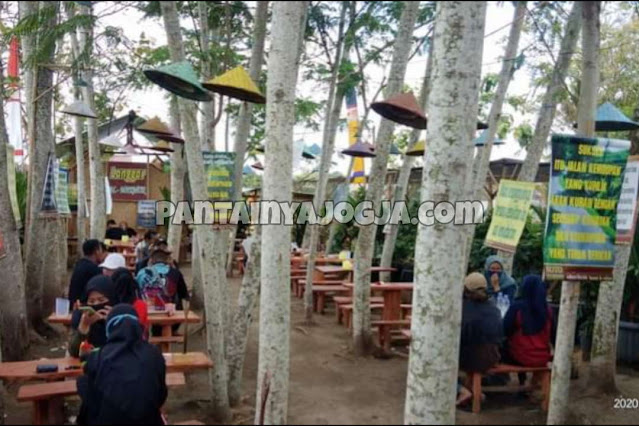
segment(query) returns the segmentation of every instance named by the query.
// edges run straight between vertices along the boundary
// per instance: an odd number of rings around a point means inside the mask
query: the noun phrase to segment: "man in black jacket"
[[[68,297],[70,302],[70,306],[74,306],[75,302],[81,298],[85,290],[88,281],[95,276],[100,275],[102,272],[98,265],[102,262],[104,254],[102,244],[96,239],[84,241],[82,248],[84,257],[77,261],[72,274],[68,293]]]

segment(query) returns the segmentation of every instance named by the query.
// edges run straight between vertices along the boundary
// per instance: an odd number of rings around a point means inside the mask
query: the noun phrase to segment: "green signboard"
[[[544,248],[545,279],[577,281],[586,280],[599,281],[612,279],[616,236],[617,206],[620,197],[623,178],[629,152],[630,143],[626,141],[601,138],[597,139],[566,135],[552,135],[552,158],[549,191],[549,203],[546,221]]]
[[[204,161],[208,177],[207,186],[209,199],[212,201],[232,201],[234,198],[234,181],[235,153],[229,152],[204,152]]]

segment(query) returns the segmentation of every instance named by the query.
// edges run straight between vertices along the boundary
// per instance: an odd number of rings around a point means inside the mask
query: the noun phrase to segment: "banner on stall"
[[[350,147],[358,142],[359,128],[360,129],[357,99],[357,92],[355,88],[352,88],[347,91],[345,98],[347,121],[349,140]],[[365,184],[366,182],[364,157],[353,157],[352,162],[352,173],[350,177],[352,184]]]
[[[137,224],[138,228],[153,229],[156,227],[156,200],[139,200],[137,207]]]
[[[147,164],[116,162],[110,162],[108,165],[108,174],[107,176],[110,187],[110,191],[113,201],[137,201],[147,199]]]
[[[64,215],[70,215],[71,213],[69,202],[68,174],[68,170],[60,167],[55,184],[56,198],[56,202],[58,209],[59,214]]]
[[[500,250],[508,252],[515,252],[520,239],[526,224],[532,199],[536,190],[536,183],[515,181],[503,179],[502,178],[494,205],[491,224],[486,237],[485,245]]]
[[[56,196],[56,181],[58,180],[57,176],[59,169],[58,164],[53,154],[49,154],[47,164],[45,179],[43,188],[42,197],[39,214],[44,217],[50,217],[59,215]]]
[[[22,227],[21,218],[18,201],[17,192],[16,175],[14,153],[14,148],[11,146],[7,146],[7,160],[8,180],[9,194],[13,215],[16,222],[17,229]]]
[[[636,228],[638,213],[638,205],[637,200],[639,188],[639,156],[632,156],[628,158],[617,211],[617,245],[631,245]]]
[[[589,138],[567,135],[552,135],[552,156],[549,192],[549,202],[546,220],[544,244],[544,269],[546,279],[576,281],[588,280],[593,281],[611,280],[613,275],[616,233],[617,211],[630,145],[628,141],[600,138]]]

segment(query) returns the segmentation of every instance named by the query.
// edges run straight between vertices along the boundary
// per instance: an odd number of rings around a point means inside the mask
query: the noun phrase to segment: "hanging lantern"
[[[114,147],[118,148],[122,148],[123,146],[119,138],[112,134],[99,141],[99,143],[105,145]]]
[[[98,118],[94,111],[90,108],[88,104],[79,100],[74,102],[62,110],[61,111],[62,113],[74,116],[79,116],[79,117],[96,119]]]
[[[266,99],[245,69],[241,65],[231,70],[202,84],[207,89],[218,94],[248,102],[260,104],[266,103]]]
[[[174,152],[174,151],[170,146],[168,142],[164,140],[159,140],[151,149],[157,151],[168,153],[169,152]]]
[[[406,152],[406,155],[411,156],[423,156],[425,151],[425,142],[424,140],[420,140],[410,149]]]
[[[178,143],[184,143],[184,139],[178,136],[169,129],[159,118],[155,117],[145,122],[141,125],[136,128],[136,132],[137,131],[143,134],[152,136],[169,142]]]
[[[163,66],[153,70],[148,70],[144,71],[145,76],[154,83],[168,91],[181,97],[197,101],[210,102],[212,98],[201,85],[191,64],[187,61],[183,61]]]
[[[412,92],[395,95],[385,100],[371,104],[371,108],[380,115],[385,118],[394,122],[408,126],[417,129],[426,129],[427,125],[427,119],[420,107],[419,107],[416,99]]]
[[[374,146],[366,142],[358,141],[347,149],[342,151],[342,154],[354,157],[358,157],[371,158],[376,156]]]

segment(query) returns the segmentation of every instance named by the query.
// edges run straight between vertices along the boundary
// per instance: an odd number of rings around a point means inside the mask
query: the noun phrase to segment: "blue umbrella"
[[[621,131],[634,130],[639,128],[639,123],[633,121],[623,114],[620,110],[610,103],[606,102],[598,107],[596,113],[595,131]]]
[[[320,155],[322,151],[320,146],[318,144],[314,143],[314,144],[305,147],[305,151],[315,156],[319,156]]]
[[[244,165],[242,173],[245,175],[254,175],[255,173],[253,169],[248,165]]]

